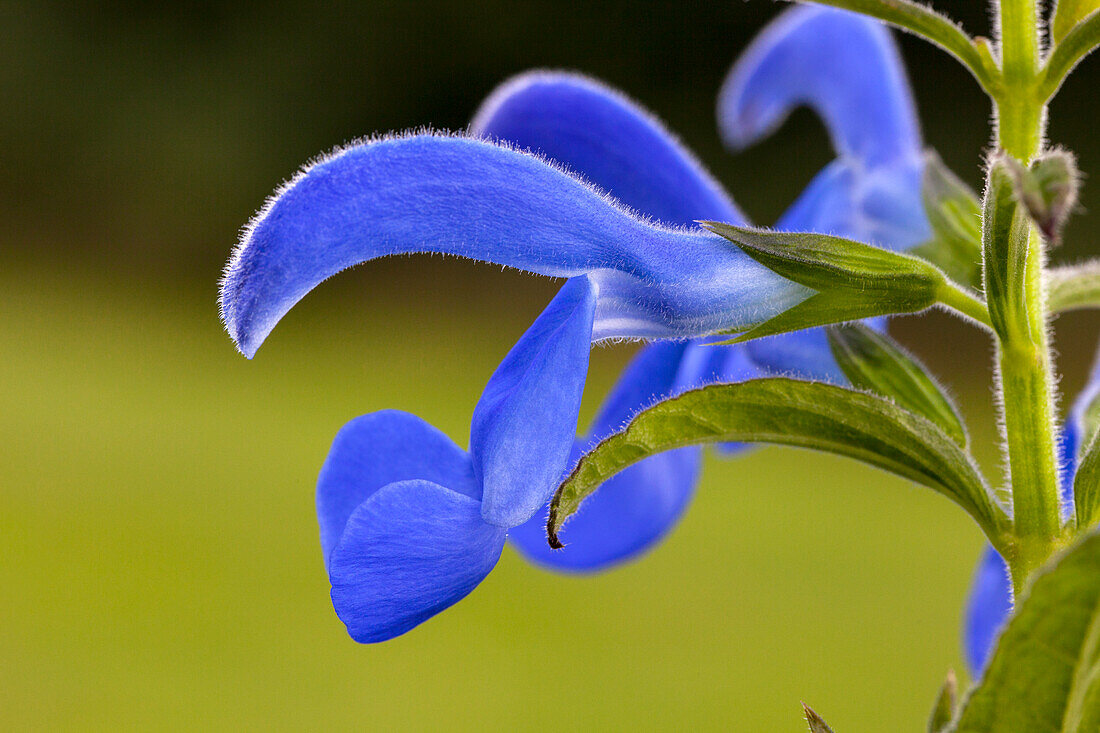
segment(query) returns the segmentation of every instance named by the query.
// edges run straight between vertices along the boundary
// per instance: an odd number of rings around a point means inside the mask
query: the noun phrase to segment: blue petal
[[[600,570],[637,556],[650,548],[671,530],[689,503],[694,491],[702,463],[702,449],[689,447],[655,455],[629,467],[604,483],[569,521],[561,534],[567,545],[562,550],[550,550],[546,537],[546,515],[541,512],[510,533],[510,539],[523,555],[535,563],[559,570],[583,572]],[[578,442],[576,456],[580,456],[582,443]]]
[[[334,608],[354,640],[363,643],[384,641],[404,633],[468,595],[494,567],[503,548],[506,532],[481,521],[479,501],[428,481],[412,480],[389,484],[374,493],[351,514],[341,538],[333,550],[328,565]]]
[[[886,167],[866,168],[856,161],[835,160],[821,171],[780,219],[776,228],[782,231],[810,231],[841,236],[895,250],[904,250],[926,241],[932,235],[921,196],[924,160],[915,156]]]
[[[847,384],[847,379],[836,362],[823,329],[816,328],[754,340],[746,344],[750,356],[757,365],[768,373],[788,375],[804,379],[818,380],[842,385]]]
[[[730,345],[717,345],[713,342],[728,340],[729,336],[719,336],[708,339],[694,340],[685,351],[675,382],[674,392],[678,394],[684,391],[715,383],[733,383],[764,376],[763,372],[751,359],[746,344]]]
[[[483,487],[482,515],[488,523],[507,528],[520,525],[543,507],[567,466],[577,427],[577,419],[587,370],[597,289],[586,276],[569,280],[499,365],[489,381],[475,409],[471,426],[470,453]]]
[[[725,140],[737,149],[748,145],[776,129],[795,106],[808,105],[823,119],[838,153],[872,166],[919,153],[920,137],[915,110],[902,63],[889,31],[876,21],[846,11],[817,7],[797,7],[785,12],[762,32],[737,62],[723,86],[719,100],[719,123]]]
[[[808,291],[767,271],[720,237],[701,230],[674,230],[638,219],[617,202],[537,157],[486,142],[458,137],[417,135],[366,142],[340,151],[305,170],[259,213],[228,265],[221,292],[222,316],[229,331],[244,354],[252,356],[280,318],[314,286],[347,267],[386,255],[420,252],[453,254],[553,276],[569,277],[589,273],[601,289],[593,338],[695,335],[751,323],[776,313],[806,297]]]
[[[690,501],[701,466],[702,450],[698,447],[688,447],[655,455],[628,468],[605,483],[585,503],[581,511],[572,518],[562,535],[569,541],[563,550],[550,550],[546,538],[546,512],[541,512],[510,533],[510,538],[523,555],[538,564],[562,570],[594,571],[636,556],[650,547],[672,528]],[[625,370],[593,422],[591,436],[600,439],[620,428],[638,411],[671,394],[681,369],[681,356],[689,344],[665,341],[652,344],[642,349]],[[572,458],[576,458],[596,441],[590,439],[576,441]],[[721,347],[711,347],[711,351],[720,353]]]
[[[982,673],[1000,630],[1011,611],[1012,605],[1010,583],[1006,564],[996,551],[987,546],[977,570],[966,614],[964,633],[964,645],[966,660],[972,674],[975,678]]]
[[[394,482],[413,479],[429,480],[477,500],[481,499],[481,488],[475,477],[469,456],[443,433],[414,415],[394,410],[388,410],[362,416],[347,423],[337,434],[319,476],[316,499],[322,549],[326,563],[334,547],[343,533],[349,517],[355,509],[381,487]]]
[[[599,410],[590,427],[589,434],[592,439],[599,440],[622,428],[634,414],[671,394],[673,385],[680,370],[684,352],[690,348],[692,342],[680,341],[660,341],[644,346],[626,367]]]
[[[472,133],[506,141],[553,159],[639,212],[669,224],[691,225],[695,220],[708,219],[740,224],[746,220],[719,184],[657,118],[618,91],[582,75],[560,72],[536,71],[522,74],[501,85],[483,104],[470,127]]]

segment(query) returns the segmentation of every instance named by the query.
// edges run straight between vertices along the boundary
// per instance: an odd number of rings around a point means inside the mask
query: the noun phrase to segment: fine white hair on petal
[[[597,196],[611,208],[655,230],[672,233],[699,232],[699,228],[662,222],[628,206],[613,196],[560,163],[545,156],[501,140],[488,140],[462,132],[437,130],[427,126],[399,132],[377,133],[352,140],[311,158],[290,178],[282,182],[266,199],[261,207],[241,229],[238,243],[223,270],[218,289],[222,292],[244,256],[255,231],[268,216],[280,199],[293,189],[317,167],[330,163],[348,152],[376,144],[418,137],[451,138],[468,140],[510,151],[534,159],[572,179]],[[232,317],[225,299],[220,298],[220,314],[224,327],[232,334]]]

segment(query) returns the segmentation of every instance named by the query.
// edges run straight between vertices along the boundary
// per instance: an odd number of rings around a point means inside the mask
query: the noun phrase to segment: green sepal
[[[953,670],[949,670],[944,683],[939,692],[928,722],[928,733],[947,733],[950,729],[950,724],[953,719],[957,700],[957,680]]]
[[[1014,180],[1008,155],[998,154],[992,158],[989,168],[983,211],[983,275],[987,304],[994,329],[1004,341],[1039,343],[1040,334],[1032,333],[1032,324],[1027,312],[1026,285],[1030,224],[1023,206],[1017,202]]]
[[[810,233],[789,233],[755,229],[714,222],[699,222],[705,227],[731,241],[752,258],[785,278],[820,292],[771,319],[749,329],[728,343],[738,343],[758,338],[817,326],[848,322],[870,317],[921,312],[935,304],[947,282],[945,275],[933,265],[919,258],[834,236]]]
[[[1100,729],[1100,532],[1093,531],[1066,553],[1040,570],[1018,601],[1016,611],[1002,633],[981,682],[965,702],[954,733],[1019,733],[1023,731],[1062,731],[1066,733],[1094,733]]]
[[[958,413],[951,401],[924,367],[888,336],[861,324],[834,326],[826,330],[830,346],[838,365],[854,386],[891,399],[900,406],[925,417],[937,425],[960,446],[965,448],[968,440],[966,430]]]
[[[1021,203],[1042,234],[1053,244],[1059,243],[1062,229],[1077,201],[1079,173],[1073,154],[1060,148],[1042,154],[1033,161],[1029,169],[1008,156],[1004,159],[1013,175],[1017,200]]]
[[[918,312],[929,308],[936,301],[918,300],[909,300],[902,296],[867,295],[849,291],[835,291],[815,294],[774,317],[726,341],[716,342],[715,346],[742,343],[756,339],[815,327],[853,322],[868,318]]]
[[[805,232],[791,233],[741,227],[719,222],[703,221],[701,225],[734,243],[748,255],[781,276],[817,291],[847,290],[885,295],[905,293],[913,299],[935,301],[937,292],[945,277],[935,266],[919,258],[835,236]]]
[[[802,702],[804,717],[809,729],[809,733],[833,733],[833,731],[821,717],[806,704]]]
[[[981,248],[981,204],[977,195],[948,168],[934,152],[929,151],[925,157],[922,191],[923,204],[933,234],[932,239],[912,249],[913,253],[936,265],[955,281],[975,290],[980,290],[982,261]]]
[[[1001,542],[1008,519],[989,491],[972,458],[932,422],[881,397],[830,384],[781,378],[767,378],[700,388],[663,401],[637,414],[623,430],[606,438],[586,454],[558,488],[551,502],[547,533],[552,547],[562,547],[557,535],[564,521],[605,481],[632,464],[654,454],[684,446],[718,442],[760,442],[808,448],[851,457],[929,487],[954,500],[974,517],[995,544]]]
[[[1089,308],[1100,308],[1100,260],[1092,260],[1078,265],[1053,268],[1047,271],[1048,299],[1048,307],[1051,312],[1063,312],[1069,310]]]
[[[1069,32],[1091,13],[1100,9],[1100,0],[1057,0],[1053,15],[1051,27],[1051,35],[1055,43],[1061,42]]]

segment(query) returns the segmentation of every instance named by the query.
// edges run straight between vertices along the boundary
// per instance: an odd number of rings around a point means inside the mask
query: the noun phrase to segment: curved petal
[[[487,522],[507,529],[523,523],[543,506],[565,470],[576,432],[579,408],[587,372],[597,289],[586,276],[570,279],[500,364],[490,379],[474,411],[471,427],[470,452],[475,471],[482,483],[482,516]]]
[[[847,11],[818,7],[795,7],[783,13],[758,36],[734,66],[722,88],[719,99],[719,124],[726,142],[736,148],[743,148],[776,129],[795,106],[808,105],[823,119],[838,153],[872,166],[919,153],[920,136],[915,109],[901,60],[889,31],[881,23]]]
[[[537,157],[483,141],[426,134],[370,141],[342,150],[303,171],[270,202],[249,227],[226,270],[221,295],[223,321],[243,353],[251,356],[281,317],[314,286],[347,267],[386,255],[421,252],[452,254],[518,268],[545,275],[568,277],[589,273],[601,289],[593,338],[693,335],[757,321],[805,298],[808,291],[764,269],[720,237],[703,231],[674,230],[639,219],[609,197]]]
[[[602,439],[624,426],[634,414],[671,394],[685,351],[689,350],[694,342],[682,341],[660,341],[645,345],[631,360],[602,404],[589,429],[589,437],[594,440]]]
[[[740,224],[746,221],[720,185],[656,117],[620,92],[588,77],[572,73],[534,70],[515,77],[498,87],[481,106],[470,127],[472,133],[498,139],[532,150],[565,166],[635,210],[668,224],[690,225],[697,220],[708,219]]]
[[[782,231],[811,231],[845,237],[895,250],[904,250],[926,241],[931,235],[921,196],[924,160],[916,156],[896,162],[893,166],[867,169],[858,162],[839,159],[824,167],[776,224],[776,228]]]
[[[608,480],[586,501],[582,510],[572,517],[563,537],[568,541],[563,549],[551,550],[547,542],[545,513],[541,512],[524,524],[511,531],[510,540],[525,557],[538,564],[558,570],[581,572],[597,571],[639,555],[665,536],[677,522],[693,495],[702,463],[702,450],[697,447],[688,447],[652,456],[630,467]],[[575,456],[579,458],[582,443],[578,442]]]
[[[389,484],[374,493],[351,513],[341,538],[333,550],[328,565],[334,608],[354,640],[363,643],[384,641],[404,633],[468,595],[494,567],[503,548],[506,532],[481,521],[479,501],[428,481],[412,480]]]
[[[971,594],[967,607],[964,630],[964,649],[967,663],[975,679],[980,675],[993,648],[998,634],[1012,607],[1010,583],[1006,564],[996,551],[987,546],[977,569]]]
[[[525,557],[540,565],[567,571],[595,571],[636,556],[650,547],[669,532],[690,502],[701,466],[702,448],[688,447],[651,456],[621,472],[604,484],[586,503],[583,511],[572,519],[566,533],[568,544],[562,550],[551,550],[546,539],[545,512],[540,512],[510,533],[510,540]],[[673,392],[682,369],[681,358],[686,350],[694,349],[694,343],[664,341],[645,346],[630,362],[596,416],[590,432],[592,439],[576,441],[571,458],[574,462],[595,440],[605,437],[622,426],[637,412]],[[711,352],[719,354],[723,347],[710,347]]]
[[[481,488],[476,478],[468,455],[443,433],[414,415],[394,410],[386,410],[362,416],[347,423],[337,434],[319,475],[316,500],[322,548],[326,564],[333,548],[343,533],[349,517],[357,507],[383,486],[394,482],[415,479],[431,481],[476,500],[481,499]]]

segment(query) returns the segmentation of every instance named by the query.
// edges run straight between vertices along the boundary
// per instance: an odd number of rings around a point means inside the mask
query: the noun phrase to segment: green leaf
[[[1047,239],[1056,244],[1060,241],[1061,231],[1077,201],[1079,174],[1073,154],[1060,148],[1037,156],[1030,168],[1026,168],[1013,158],[1004,158],[1013,176],[1017,200],[1022,204],[1032,220]]]
[[[991,73],[969,36],[954,22],[926,5],[908,0],[808,0],[817,4],[846,9],[876,18],[899,28],[907,30],[936,44],[955,57],[966,66],[988,92],[997,85]]]
[[[582,459],[557,490],[551,503],[548,531],[551,546],[561,547],[557,534],[563,523],[602,483],[630,465],[650,455],[688,445],[718,442],[761,442],[808,448],[851,457],[894,473],[931,488],[954,500],[975,518],[993,541],[998,542],[1008,519],[992,497],[972,458],[931,422],[880,397],[832,385],[781,378],[772,378],[704,387],[661,402],[637,414],[622,431],[603,440]]]
[[[1057,731],[1065,733],[1094,733],[1100,729],[1100,533],[1094,531],[1037,575],[1017,605],[1017,610],[1002,634],[981,683],[966,700],[955,733],[1019,733],[1023,731]]]
[[[891,399],[900,406],[925,417],[937,425],[959,445],[965,447],[967,443],[967,434],[955,407],[923,366],[888,336],[860,324],[828,328],[827,333],[831,349],[838,365],[854,386]]]
[[[1038,343],[1041,334],[1032,334],[1025,291],[1030,227],[1027,215],[1016,199],[1012,174],[1008,156],[998,155],[992,159],[988,175],[983,212],[983,251],[985,290],[991,320],[994,328],[1004,341],[1024,341]]]
[[[1065,79],[1077,64],[1100,45],[1100,10],[1095,10],[1084,17],[1065,34],[1050,53],[1046,64],[1041,73],[1039,89],[1040,98],[1045,101],[1056,93]]]
[[[954,715],[957,696],[957,680],[953,670],[949,670],[944,683],[941,688],[929,719],[928,728],[928,733],[947,733]]]
[[[1092,260],[1079,265],[1054,268],[1047,271],[1048,295],[1048,308],[1053,312],[1061,312],[1069,310],[1100,307],[1100,260]]]
[[[1055,43],[1060,43],[1070,31],[1091,13],[1100,9],[1100,0],[1057,0],[1054,12],[1051,31],[1052,37]]]
[[[933,233],[932,239],[914,248],[912,252],[936,265],[955,281],[975,290],[981,289],[981,204],[976,194],[946,167],[933,151],[926,154],[922,190],[924,208]]]
[[[804,703],[802,703],[805,719],[808,725],[810,733],[833,733],[832,730],[820,716]]]

